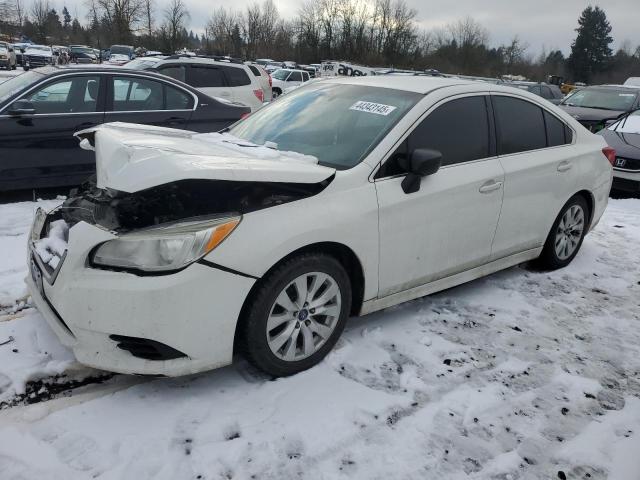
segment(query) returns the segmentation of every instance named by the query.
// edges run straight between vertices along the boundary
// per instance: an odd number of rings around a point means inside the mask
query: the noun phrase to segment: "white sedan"
[[[242,352],[258,367],[275,376],[293,374],[317,364],[335,345],[350,315],[362,315],[442,290],[526,261],[536,260],[542,268],[555,269],[569,264],[577,254],[586,233],[596,225],[606,207],[612,179],[613,150],[567,114],[536,95],[508,87],[449,79],[387,76],[322,80],[297,90],[220,133],[204,134],[133,124],[108,124],[78,133],[83,147],[96,150],[97,181],[69,198],[60,209],[36,214],[29,245],[31,274],[27,280],[34,302],[65,345],[70,346],[81,363],[116,372],[177,376],[228,365],[236,352]]]

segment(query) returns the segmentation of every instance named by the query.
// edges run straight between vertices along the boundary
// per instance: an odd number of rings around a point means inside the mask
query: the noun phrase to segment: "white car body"
[[[121,54],[111,54],[109,58],[108,63],[112,65],[123,65],[127,63],[132,60],[127,55]]]
[[[624,83],[625,86],[633,86],[640,87],[640,77],[629,77]]]
[[[260,109],[265,101],[270,101],[270,97],[265,98],[265,92],[268,92],[268,75],[263,79],[256,76],[248,66],[240,62],[199,57],[171,56],[157,60],[152,67],[153,70],[189,84],[209,96],[223,99],[248,106],[253,111]],[[205,81],[210,80],[211,82],[204,85],[192,82],[188,70],[193,68],[205,71],[209,69],[222,72],[225,80],[221,81],[220,75],[207,74],[198,77]],[[235,70],[241,70],[232,77],[229,73]]]
[[[276,70],[271,74],[272,82],[272,89],[274,97],[285,93],[287,89],[294,87],[298,87],[309,81],[310,77],[309,73],[306,70],[288,69],[280,69]]]
[[[41,288],[37,272],[46,260],[31,252],[38,266],[27,281],[34,302],[64,344],[72,348],[80,363],[117,372],[177,376],[231,364],[238,321],[255,285],[277,265],[296,252],[332,247],[351,252],[362,281],[355,295],[353,314],[362,315],[448,288],[538,257],[558,213],[569,199],[580,192],[591,204],[591,216],[585,226],[593,229],[606,207],[612,178],[611,167],[601,150],[607,145],[601,137],[591,134],[570,116],[531,93],[489,84],[422,77],[368,77],[324,80],[284,97],[255,115],[267,115],[309,90],[330,84],[393,89],[416,94],[419,99],[364,156],[363,160],[347,170],[320,165],[314,157],[249,145],[230,137],[145,126],[105,125],[79,133],[84,147],[96,150],[98,187],[136,193],[169,182],[188,179],[293,183],[303,188],[323,182],[323,189],[313,195],[246,213],[230,236],[202,258],[179,271],[163,275],[143,275],[93,267],[88,260],[98,245],[118,238],[118,232],[81,220],[68,231],[68,244],[53,272],[46,274]],[[401,186],[406,175],[376,176],[377,171],[420,122],[440,106],[467,96],[500,96],[525,100],[560,120],[573,134],[569,144],[443,166],[435,174],[422,178],[418,192],[406,194]],[[181,358],[154,360],[139,358],[118,347],[111,335],[150,339],[185,353]],[[45,218],[40,214],[34,223],[31,240],[37,241]],[[356,105],[366,120],[372,113]]]

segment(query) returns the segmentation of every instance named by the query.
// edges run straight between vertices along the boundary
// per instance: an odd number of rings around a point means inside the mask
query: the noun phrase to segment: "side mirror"
[[[442,155],[440,151],[429,149],[416,149],[407,157],[399,159],[399,166],[408,172],[401,184],[403,191],[407,194],[417,192],[420,188],[421,178],[436,173],[440,168],[442,160]]]
[[[36,112],[35,108],[31,102],[27,100],[21,99],[16,101],[10,106],[8,111],[9,115],[14,116],[26,116],[35,114]]]

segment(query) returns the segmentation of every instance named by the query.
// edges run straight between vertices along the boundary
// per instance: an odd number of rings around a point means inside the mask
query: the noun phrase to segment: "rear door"
[[[116,121],[161,126],[175,128],[186,128],[192,115],[195,104],[195,96],[189,91],[160,80],[132,74],[111,75],[106,99],[107,110],[105,114],[105,122],[111,122]]]
[[[253,83],[248,73],[245,69],[243,65],[234,66],[230,65],[221,65],[220,67],[224,73],[228,85],[232,93],[233,100],[248,106],[253,110],[261,107],[263,102],[257,97],[262,91],[257,82]]]
[[[77,74],[57,77],[37,87],[19,98],[31,102],[36,114],[13,116],[8,114],[9,107],[0,114],[0,189],[37,188],[80,184],[95,171],[95,162],[93,153],[80,148],[77,139],[72,135],[77,131],[100,124],[104,119],[104,96],[106,75],[97,74]]]
[[[566,147],[572,143],[572,130],[553,114],[534,103],[522,98],[500,94],[491,95],[496,125],[498,153],[505,175],[503,207],[492,250],[492,259],[496,259],[542,246],[552,224],[573,187],[571,171],[578,158],[572,158]]]

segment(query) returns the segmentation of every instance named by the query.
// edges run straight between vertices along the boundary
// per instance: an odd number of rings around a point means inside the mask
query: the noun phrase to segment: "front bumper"
[[[244,301],[255,280],[197,263],[175,274],[156,276],[139,276],[129,273],[90,268],[87,263],[88,253],[98,244],[115,236],[111,233],[81,221],[70,229],[67,253],[54,281],[43,280],[41,290],[32,276],[28,276],[27,283],[34,303],[63,343],[72,349],[79,362],[96,368],[123,373],[175,376],[190,374],[231,364],[236,323]],[[183,353],[185,357],[166,360],[149,360],[137,357],[119,347],[112,335],[141,338],[159,342]]]
[[[615,190],[637,193],[640,193],[640,171],[633,171],[614,169],[613,172],[613,184],[612,188]]]

